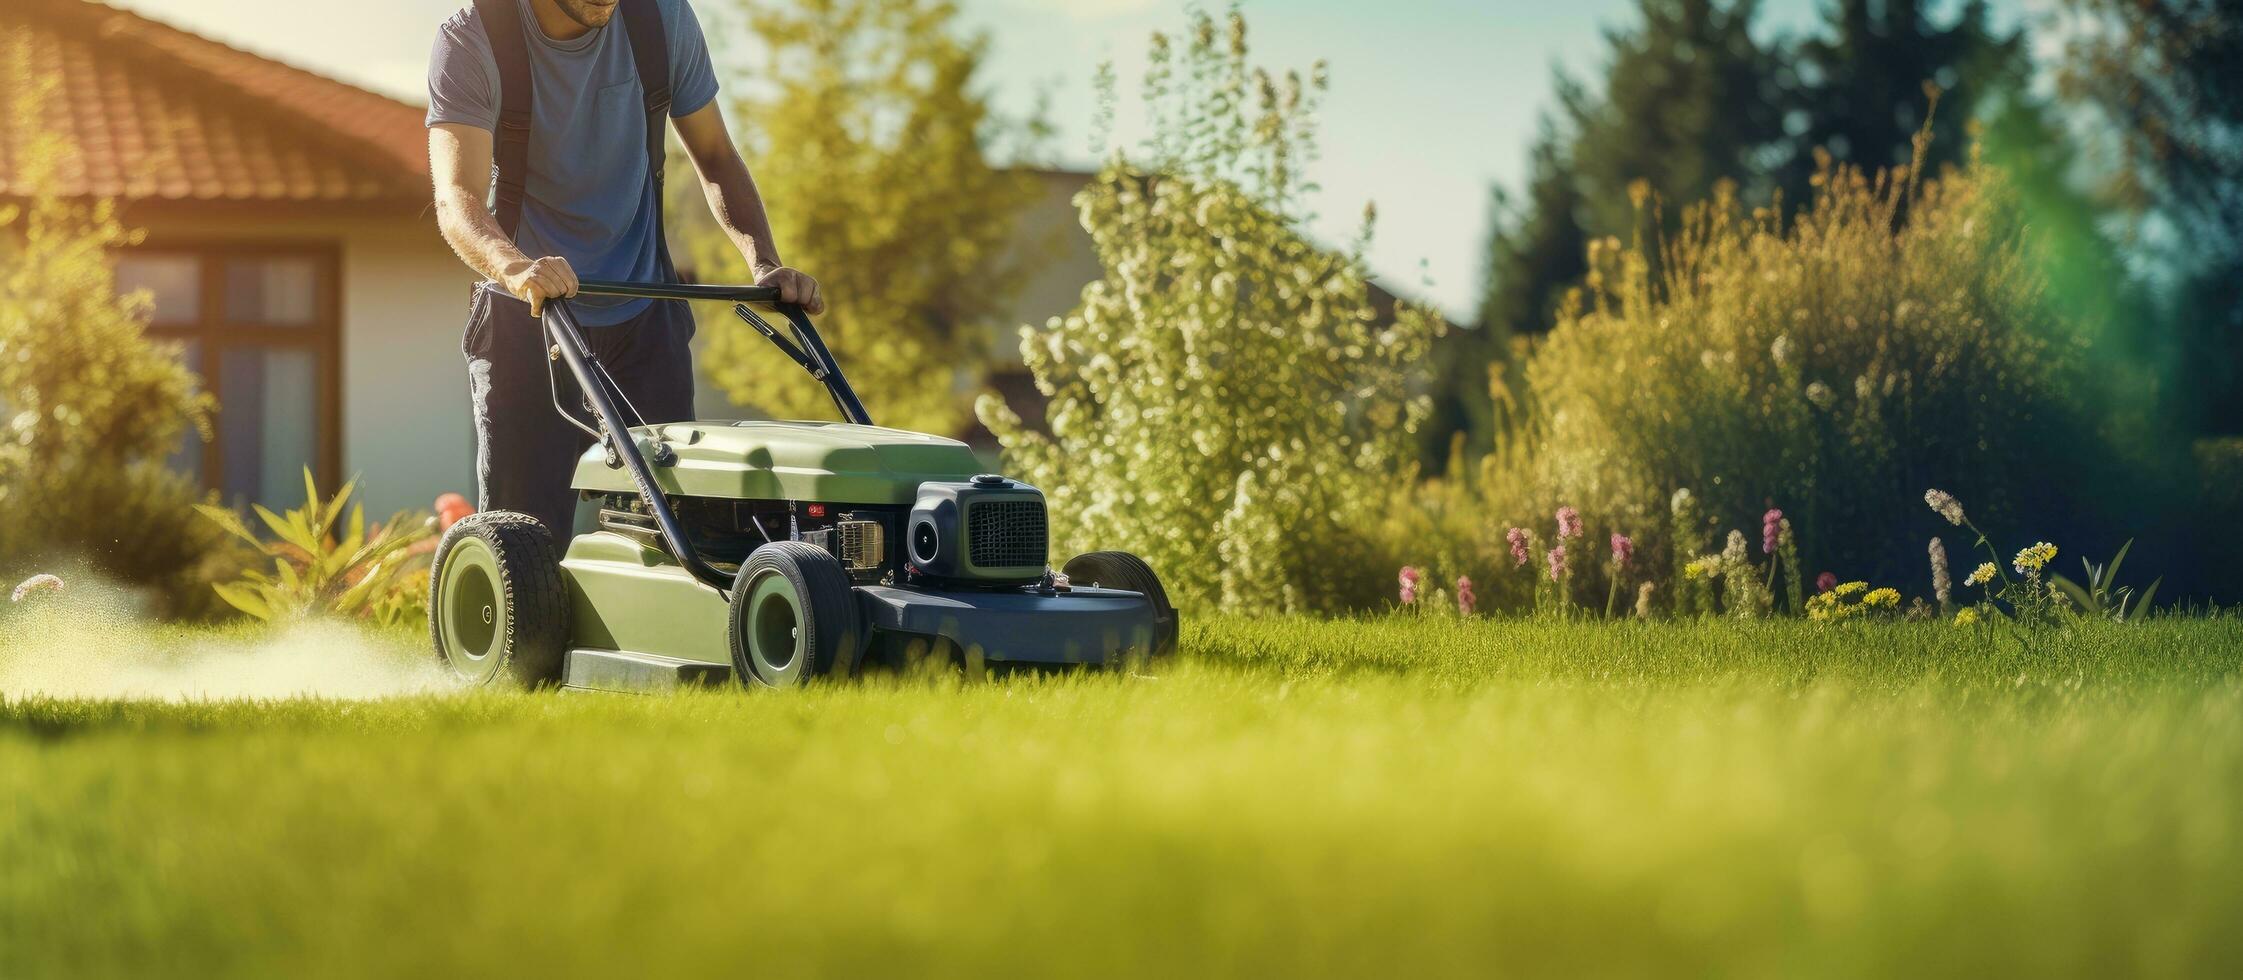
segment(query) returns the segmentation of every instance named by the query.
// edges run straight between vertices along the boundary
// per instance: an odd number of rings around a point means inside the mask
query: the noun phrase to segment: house
[[[300,468],[309,464],[325,486],[358,473],[370,511],[426,507],[438,492],[470,485],[472,447],[459,342],[471,277],[441,242],[431,216],[421,109],[87,0],[12,0],[0,5],[0,36],[28,42],[0,46],[0,59],[29,58],[30,77],[51,82],[42,124],[69,137],[76,151],[64,174],[68,194],[116,200],[127,224],[146,230],[146,245],[119,253],[116,270],[123,288],[148,290],[155,302],[150,334],[175,341],[222,405],[214,442],[184,447],[176,462],[230,499],[291,506],[302,498]],[[20,196],[9,162],[14,135],[0,129],[0,197]]]
[[[423,109],[89,0],[8,0],[0,5],[0,38],[23,37],[27,43],[0,45],[0,77],[21,77],[6,60],[28,57],[30,77],[52,82],[42,124],[71,138],[77,154],[65,173],[68,194],[117,201],[126,224],[146,230],[146,243],[116,256],[120,288],[147,291],[154,301],[150,334],[175,342],[221,404],[214,442],[189,438],[174,461],[230,501],[290,507],[302,501],[301,471],[307,464],[325,487],[358,476],[361,498],[373,514],[427,507],[439,492],[473,490],[473,443],[460,339],[474,279],[441,240],[431,210]],[[1018,219],[1015,248],[1038,258],[1004,322],[1040,325],[1076,306],[1082,287],[1102,273],[1071,200],[1094,176],[1053,169],[1036,173],[1043,192]],[[1031,425],[1041,425],[1043,400],[1020,365],[1016,332],[1002,329],[993,339],[998,360],[991,383]],[[9,164],[17,135],[0,128],[0,200],[23,195]],[[702,384],[699,410],[704,417],[738,417],[714,386]],[[1374,302],[1387,313],[1395,300],[1374,285]],[[965,435],[987,446],[986,431]]]

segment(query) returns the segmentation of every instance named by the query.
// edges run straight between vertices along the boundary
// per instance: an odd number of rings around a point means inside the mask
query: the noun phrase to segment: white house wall
[[[358,474],[370,512],[429,508],[437,494],[453,490],[473,497],[473,435],[461,338],[474,277],[443,244],[431,222],[424,227],[361,234],[345,240],[343,256],[342,432],[344,472]]]

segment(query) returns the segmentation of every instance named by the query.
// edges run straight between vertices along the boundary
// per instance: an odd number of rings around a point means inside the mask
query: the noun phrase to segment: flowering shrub
[[[1786,501],[1785,513],[1762,525],[1763,554],[1780,551],[1783,518],[1820,531],[1785,568],[1828,567],[1897,578],[1922,559],[1905,537],[1876,530],[1904,526],[1910,504],[1890,490],[1918,473],[1956,474],[1971,497],[2008,522],[2077,528],[2081,512],[2117,512],[2097,505],[2100,460],[2119,459],[2085,405],[2094,389],[2069,325],[2044,301],[2017,200],[1997,172],[1975,163],[1945,177],[1921,179],[1907,167],[1873,177],[1841,166],[1822,170],[1811,206],[1788,225],[1769,209],[1748,210],[1727,193],[1687,211],[1673,240],[1593,243],[1586,286],[1528,365],[1525,432],[1535,440],[1510,477],[1542,501],[1565,501],[1619,525],[1664,530],[1670,538],[1646,543],[1671,555],[1678,582],[1688,582],[1684,566],[1706,553],[1707,515],[1726,521],[1764,515],[1769,500]],[[2073,475],[2067,493],[2048,493],[2045,481],[2055,472]],[[1676,611],[1689,614],[1701,589],[1678,589]],[[1765,577],[1757,591],[1770,597],[1778,586]]]
[[[1335,255],[1313,245],[1299,232],[1307,208],[1300,166],[1314,154],[1312,115],[1324,74],[1272,76],[1248,66],[1244,20],[1232,15],[1227,29],[1198,14],[1183,44],[1155,36],[1144,91],[1154,135],[1141,156],[1117,153],[1076,201],[1104,272],[1073,311],[1042,330],[1023,330],[1023,357],[1049,402],[1049,435],[1030,430],[998,397],[984,395],[977,408],[1021,475],[1050,494],[1054,550],[1091,544],[1136,550],[1156,568],[1178,602],[1252,611],[1333,610],[1381,605],[1394,557],[1380,527],[1393,484],[1414,479],[1415,430],[1427,403],[1409,395],[1409,377],[1441,326],[1437,316],[1405,304],[1386,326],[1377,326],[1360,257],[1370,225],[1352,253]]]

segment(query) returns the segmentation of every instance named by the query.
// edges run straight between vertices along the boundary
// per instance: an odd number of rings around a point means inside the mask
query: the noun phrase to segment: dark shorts
[[[554,403],[595,430],[577,384],[564,365],[549,359],[542,327],[521,301],[480,286],[475,290],[463,343],[475,419],[479,509],[516,511],[538,518],[564,546],[575,529],[576,495],[570,486],[575,464],[595,440],[560,416]],[[612,326],[585,328],[590,349],[619,385],[625,398],[649,424],[690,420],[693,414],[694,384],[690,344],[696,328],[686,303],[656,300],[634,318]]]

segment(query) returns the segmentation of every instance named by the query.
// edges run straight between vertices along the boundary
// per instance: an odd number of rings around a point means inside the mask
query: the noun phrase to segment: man
[[[556,400],[539,315],[546,300],[576,295],[579,277],[646,282],[675,280],[662,234],[660,179],[665,116],[681,138],[715,217],[756,273],[757,280],[816,315],[824,306],[815,280],[781,263],[758,191],[714,101],[717,87],[703,34],[687,0],[478,0],[440,25],[429,68],[429,144],[436,213],[442,234],[464,262],[486,278],[474,291],[464,341],[475,417],[480,508],[522,512],[539,519],[562,545],[573,531],[575,498],[568,485],[575,461],[592,440],[557,413],[555,403],[575,409],[581,397],[563,370]],[[681,302],[587,297],[570,301],[591,347],[647,422],[679,421],[692,417],[691,315]]]

